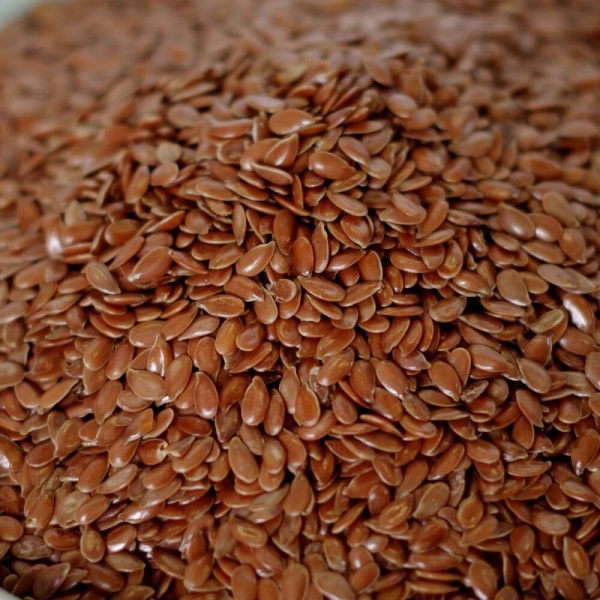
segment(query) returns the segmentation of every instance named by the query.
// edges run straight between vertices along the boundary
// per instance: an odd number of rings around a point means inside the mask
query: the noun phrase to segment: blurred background
[[[0,0],[0,25],[18,16],[24,12],[29,8],[38,2],[38,0]]]

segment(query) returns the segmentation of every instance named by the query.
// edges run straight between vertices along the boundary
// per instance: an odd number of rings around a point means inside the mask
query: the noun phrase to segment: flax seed
[[[44,6],[3,30],[0,103],[0,302],[0,565],[3,585],[18,596],[42,598],[111,596],[117,599],[223,597],[253,600],[430,596],[493,598],[597,596],[599,459],[600,365],[597,330],[598,290],[598,50],[592,41],[595,22],[591,0],[522,6],[429,0],[404,8],[399,22],[395,3],[365,7],[363,2],[260,3],[253,0],[199,7],[197,1],[170,3],[148,0],[145,12],[116,1],[76,2]],[[59,60],[55,49],[68,39],[69,60]]]

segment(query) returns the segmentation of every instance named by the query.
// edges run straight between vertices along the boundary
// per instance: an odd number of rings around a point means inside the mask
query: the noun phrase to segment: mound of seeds
[[[600,18],[595,1],[322,1],[85,0],[39,8],[0,36],[0,584],[19,597],[40,600],[151,599],[332,600],[596,598],[600,596],[600,195]]]

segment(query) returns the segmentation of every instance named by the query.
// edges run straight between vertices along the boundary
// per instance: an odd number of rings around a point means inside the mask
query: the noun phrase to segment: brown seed
[[[18,385],[24,378],[25,372],[23,366],[17,363],[9,361],[3,361],[0,365],[0,390]]]
[[[64,562],[46,567],[36,573],[33,583],[32,592],[35,598],[42,600],[47,600],[53,597],[66,580],[73,567],[68,563]]]
[[[314,152],[310,157],[309,164],[309,168],[318,175],[326,179],[345,179],[352,176],[355,172],[355,169],[349,165],[344,159],[332,153],[331,152]]]
[[[462,387],[459,377],[454,368],[447,363],[442,361],[437,361],[432,364],[429,370],[430,377],[433,383],[443,392],[456,401],[460,398]]]
[[[310,576],[308,570],[302,564],[289,564],[282,573],[281,590],[282,597],[291,600],[303,600],[307,595],[309,587]]]
[[[593,352],[587,355],[585,363],[585,374],[588,379],[596,388],[600,390],[600,352]]]
[[[281,168],[289,168],[293,163],[298,153],[299,141],[298,135],[293,134],[275,144],[265,156],[265,162],[270,165]]]
[[[313,574],[313,581],[318,591],[322,594],[329,600],[353,600],[356,596],[346,578],[337,573],[326,571]]]
[[[406,119],[411,118],[415,113],[417,109],[417,104],[411,97],[404,94],[394,93],[395,94],[390,94],[385,97],[385,102],[390,111],[391,111],[397,116]]]
[[[23,525],[18,520],[11,516],[4,515],[0,517],[0,539],[4,542],[14,542],[20,539],[24,532]]]
[[[491,464],[496,462],[500,457],[500,452],[496,446],[489,442],[480,439],[471,441],[469,440],[465,443],[467,455],[475,461],[486,464]]]
[[[76,384],[78,380],[72,379],[64,379],[56,384],[45,392],[39,399],[39,406],[43,409],[49,409],[62,401]]]
[[[390,392],[403,400],[409,392],[407,377],[398,365],[390,361],[381,361],[377,364],[376,371],[377,377],[380,383]]]
[[[295,408],[294,417],[300,426],[301,425],[307,427],[314,426],[319,420],[321,412],[318,398],[312,390],[306,386],[302,386],[300,389],[295,402]]]
[[[147,284],[155,281],[167,273],[172,263],[172,260],[168,248],[163,246],[154,248],[139,260],[131,272],[129,276],[130,281],[141,284]]]
[[[208,299],[201,302],[200,307],[210,315],[222,318],[231,318],[239,316],[244,312],[245,306],[243,300],[237,297],[227,294],[220,294],[212,296]]]
[[[337,598],[594,598],[599,589],[600,395],[598,250],[600,246],[597,24],[591,2],[495,3],[426,0],[407,4],[400,17],[391,7],[344,1],[228,4],[147,0],[142,12],[114,0],[42,7],[3,30],[0,139],[0,582],[17,597],[66,600],[225,597],[258,600]],[[68,40],[67,59],[57,60],[56,50]]]
[[[566,517],[557,513],[553,513],[545,510],[539,509],[532,512],[532,524],[544,533],[551,535],[565,535],[569,529],[569,523]]]
[[[584,471],[594,460],[600,449],[600,434],[595,430],[590,429],[583,432],[571,445],[571,462],[574,470],[577,475],[581,475]]]
[[[562,597],[567,598],[571,598],[574,600],[583,600],[586,596],[583,586],[570,575],[569,572],[563,569],[557,569],[553,575],[553,582],[555,587]]]
[[[500,354],[488,346],[485,346],[481,344],[474,344],[468,349],[474,366],[484,371],[499,373],[505,372],[508,368],[508,364]]]
[[[83,557],[88,561],[94,563],[98,563],[103,559],[105,552],[105,542],[100,532],[93,528],[87,528],[82,534],[80,541],[80,550]]]
[[[565,537],[563,543],[563,559],[570,574],[577,579],[584,579],[590,574],[590,561],[587,553],[582,545],[571,537]]]
[[[519,306],[529,306],[531,303],[527,287],[518,272],[512,269],[504,269],[497,275],[496,283],[499,292],[504,299]]]
[[[497,577],[492,567],[484,561],[476,560],[469,565],[468,574],[472,589],[480,600],[491,600],[495,597],[497,589]]]
[[[241,403],[242,419],[249,425],[257,425],[263,422],[267,414],[269,406],[269,398],[268,391],[264,382],[260,377],[254,377],[250,385],[247,389]]]
[[[543,426],[543,408],[538,398],[528,390],[517,390],[516,397],[517,405],[523,414],[534,426],[541,427]],[[529,367],[525,367],[526,370]],[[520,368],[523,369],[522,365]]]
[[[275,245],[273,241],[267,244],[256,246],[236,262],[236,272],[240,275],[248,277],[252,277],[263,271],[264,269],[271,260],[275,251]]]
[[[121,290],[116,280],[108,268],[102,263],[95,261],[89,263],[86,265],[85,274],[90,285],[94,288],[106,294],[120,294]]]
[[[429,313],[434,321],[442,323],[448,323],[457,319],[464,311],[467,305],[467,299],[463,296],[454,296],[436,303],[429,308]]]
[[[517,558],[521,562],[526,562],[533,552],[535,544],[535,535],[531,527],[527,525],[519,525],[513,529],[510,535],[510,542],[511,548]]]
[[[111,340],[103,337],[98,337],[90,342],[86,347],[83,356],[83,360],[84,366],[91,370],[98,370],[105,366],[111,356],[113,348],[113,344]]]
[[[231,586],[234,600],[251,600],[257,597],[257,592],[258,580],[255,572],[249,565],[239,565],[233,572],[231,576]]]
[[[301,110],[291,108],[287,109],[283,109],[275,113],[269,120],[269,126],[272,132],[278,135],[288,135],[300,130],[311,125],[315,122],[315,118],[311,114]]]
[[[535,225],[528,215],[508,204],[501,204],[498,209],[498,213],[499,221],[503,229],[518,239],[523,240],[531,239],[535,234]]]
[[[258,466],[254,457],[246,445],[238,437],[234,437],[231,441],[228,450],[228,456],[230,465],[233,472],[240,480],[246,483],[253,483],[258,478]]]
[[[425,220],[427,215],[425,209],[417,202],[405,195],[397,192],[392,192],[391,197],[391,201],[393,205],[393,212],[388,215],[392,222],[404,225],[417,225],[422,224]]]
[[[130,369],[127,372],[127,381],[132,390],[138,397],[149,400],[158,400],[164,397],[166,392],[164,380],[158,375],[149,371]]]

